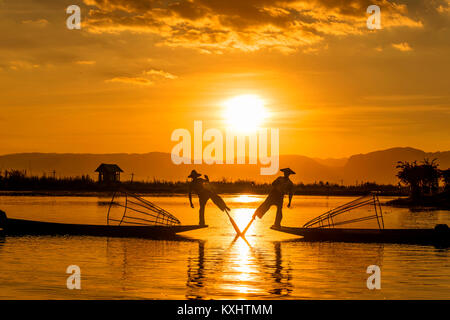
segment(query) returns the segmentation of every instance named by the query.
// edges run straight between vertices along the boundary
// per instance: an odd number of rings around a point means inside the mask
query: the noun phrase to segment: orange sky
[[[223,102],[237,95],[254,94],[263,98],[271,115],[263,126],[280,129],[280,153],[322,157],[339,157],[397,146],[409,146],[429,151],[450,150],[449,42],[450,36],[450,1],[366,1],[322,0],[306,1],[232,0],[146,1],[131,0],[29,1],[0,0],[0,154],[23,152],[89,152],[94,153],[170,151],[175,143],[170,141],[171,132],[179,127],[193,130],[193,120],[203,120],[205,128],[224,128]],[[82,8],[82,30],[67,30],[65,8],[74,3]],[[381,6],[382,30],[368,30],[366,9],[371,3]]]

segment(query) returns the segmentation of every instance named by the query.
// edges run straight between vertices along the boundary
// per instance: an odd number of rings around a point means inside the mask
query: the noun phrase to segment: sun
[[[225,117],[228,127],[239,132],[249,132],[256,131],[262,124],[267,116],[267,113],[265,109],[265,101],[257,95],[246,94],[248,95],[239,95],[224,102],[225,110]]]

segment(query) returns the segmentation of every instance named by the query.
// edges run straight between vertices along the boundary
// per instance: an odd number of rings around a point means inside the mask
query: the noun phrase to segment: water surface
[[[275,217],[275,208],[271,209],[262,220],[257,220],[247,233],[248,244],[241,239],[233,241],[235,233],[225,214],[209,204],[206,211],[206,218],[209,228],[185,233],[186,241],[163,241],[74,236],[36,236],[0,238],[0,299],[450,299],[450,255],[448,250],[427,246],[386,244],[315,243],[301,241],[296,237],[270,230]],[[84,197],[16,197],[0,196],[0,207],[9,217],[58,222],[105,224],[108,198]],[[292,209],[284,209],[283,225],[300,226],[310,219],[336,206],[353,199],[353,197],[295,196]],[[385,228],[416,228],[433,227],[440,222],[450,224],[450,211],[434,211],[412,212],[407,209],[383,207]],[[194,199],[195,209],[190,209],[187,197],[146,197],[151,201],[173,213],[185,224],[198,223],[198,202]],[[232,209],[232,214],[242,230],[264,196],[241,195],[237,196],[225,196],[225,200]],[[65,269],[70,265],[78,265],[81,269],[82,290],[67,290]],[[378,265],[381,269],[381,290],[369,290],[366,285],[368,265]]]

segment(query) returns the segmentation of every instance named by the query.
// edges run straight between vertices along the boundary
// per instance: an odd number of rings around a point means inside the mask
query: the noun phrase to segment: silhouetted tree
[[[399,177],[400,182],[408,186],[410,190],[411,196],[414,200],[420,198],[421,194],[421,176],[420,169],[416,161],[412,162],[402,161],[398,161],[396,168],[400,169],[397,175],[398,179]]]
[[[435,159],[431,161],[429,159],[425,159],[419,166],[416,161],[412,162],[406,162],[399,161],[396,168],[400,169],[396,176],[400,179],[400,182],[409,186],[412,198],[416,200],[425,194],[434,194],[438,192],[439,186],[439,181],[441,174]]]
[[[442,179],[443,179],[444,183],[444,189],[446,193],[450,193],[450,167],[449,169],[443,170],[440,171]]]
[[[424,194],[437,194],[439,187],[439,181],[441,174],[440,170],[438,168],[438,164],[436,163],[437,159],[434,159],[430,162],[429,159],[425,159],[420,166],[422,173],[422,188]]]

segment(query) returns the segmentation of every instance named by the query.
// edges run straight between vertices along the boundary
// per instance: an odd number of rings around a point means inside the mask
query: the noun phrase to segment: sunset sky
[[[234,0],[145,1],[141,0],[0,0],[0,154],[23,152],[140,153],[155,151],[170,152],[175,143],[169,140],[174,129],[183,128],[193,131],[193,120],[202,120],[205,128],[225,128],[224,104],[238,95],[256,95],[264,102],[267,113],[263,127],[280,128],[280,153],[327,158],[340,157],[398,146],[409,146],[429,151],[450,150],[450,0],[415,1],[313,0],[304,1]],[[72,4],[81,6],[81,30],[67,30],[65,9]],[[381,7],[381,30],[368,30],[366,9],[372,3]]]

